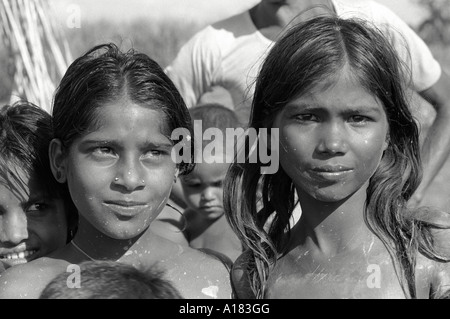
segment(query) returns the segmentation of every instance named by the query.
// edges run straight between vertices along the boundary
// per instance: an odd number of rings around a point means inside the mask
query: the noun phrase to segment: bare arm
[[[419,205],[428,188],[446,161],[450,153],[450,76],[443,70],[440,79],[430,88],[420,92],[420,95],[434,107],[436,111],[436,116],[424,140],[421,151],[424,171],[422,182],[410,201],[412,206]]]

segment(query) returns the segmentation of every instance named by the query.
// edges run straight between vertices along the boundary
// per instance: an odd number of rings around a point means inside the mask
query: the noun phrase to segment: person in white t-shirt
[[[436,114],[427,133],[423,138],[422,157],[424,165],[424,173],[422,183],[411,200],[412,207],[419,204],[429,186],[446,160],[450,151],[450,79],[433,56],[426,44],[407,24],[388,8],[374,1],[366,0],[263,0],[255,6],[242,13],[208,26],[198,32],[183,46],[174,60],[164,69],[180,91],[188,107],[198,104],[203,95],[218,86],[227,90],[230,94],[235,111],[244,123],[248,122],[251,106],[255,79],[268,50],[288,25],[315,15],[335,12],[339,17],[346,18],[356,17],[366,19],[372,22],[386,34],[402,59],[411,68],[411,88],[415,91],[435,108]]]

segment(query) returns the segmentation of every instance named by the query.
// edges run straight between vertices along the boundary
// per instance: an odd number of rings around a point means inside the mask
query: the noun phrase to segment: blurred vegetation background
[[[133,47],[134,48],[149,55],[163,67],[172,61],[182,44],[186,42],[194,33],[200,29],[200,26],[192,22],[180,24],[180,20],[174,21],[169,20],[162,22],[156,22],[144,19],[139,19],[131,22],[121,23],[120,27],[113,21],[102,20],[94,21],[84,21],[81,28],[63,28],[64,33],[68,41],[71,53],[74,58],[79,56],[95,45],[108,42],[114,42],[126,49]],[[9,54],[8,49],[0,42],[0,89],[0,106],[9,102],[12,86],[12,80],[15,72],[14,61],[13,57]]]
[[[182,44],[186,41],[203,26],[190,22],[184,22],[179,20],[153,21],[149,19],[139,19],[131,22],[121,23],[119,27],[117,22],[105,20],[91,21],[84,21],[81,28],[63,28],[69,44],[72,56],[77,57],[96,44],[112,41],[119,44],[126,48],[133,47],[149,55],[164,67],[172,61]],[[423,7],[428,14],[424,20],[414,28],[430,47],[437,60],[441,62],[443,68],[450,72],[450,0],[413,0]],[[0,45],[0,100],[2,104],[9,102],[12,86],[11,80],[15,72],[13,60],[4,45]]]

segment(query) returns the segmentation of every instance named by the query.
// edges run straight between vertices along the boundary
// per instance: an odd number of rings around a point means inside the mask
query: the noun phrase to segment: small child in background
[[[191,173],[180,178],[185,200],[188,207],[184,212],[186,219],[186,226],[183,232],[190,246],[197,249],[210,250],[223,254],[233,261],[242,253],[242,245],[226,220],[223,204],[223,182],[229,166],[233,159],[235,144],[227,148],[226,141],[226,128],[236,129],[242,127],[234,111],[216,103],[208,103],[189,109],[194,125],[194,145],[198,155],[201,147],[201,156],[195,158],[196,166]],[[218,133],[212,141],[208,133]],[[218,139],[223,136],[222,141]],[[201,133],[202,137],[197,136]]]
[[[68,191],[57,183],[52,174],[49,162],[48,147],[53,135],[51,116],[44,110],[28,102],[17,102],[11,106],[7,105],[0,108],[0,273],[9,268],[44,256],[68,243],[75,232],[77,216],[75,209],[69,207],[72,201],[64,199],[68,196]]]
[[[114,261],[97,260],[95,261],[86,261],[80,264],[80,280],[78,286],[70,287],[67,284],[69,276],[73,276],[71,272],[65,272],[60,274],[51,281],[44,289],[41,294],[39,299],[183,299],[180,294],[170,281],[164,278],[164,272],[154,267],[146,269],[135,268],[134,266]]]

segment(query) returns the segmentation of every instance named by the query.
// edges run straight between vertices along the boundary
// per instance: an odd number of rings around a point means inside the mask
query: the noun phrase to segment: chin
[[[309,195],[316,200],[323,202],[329,203],[333,203],[341,201],[346,199],[351,195],[347,193],[337,192],[330,192],[326,191],[328,192],[316,192],[312,194]]]
[[[103,233],[109,237],[110,237],[117,240],[125,240],[132,239],[141,235],[148,229],[148,225],[146,226],[140,227],[136,227],[134,226],[129,228],[125,227],[118,228],[111,230],[111,229],[103,231]]]
[[[203,216],[208,219],[215,219],[219,218],[224,215],[224,213],[223,209],[219,208],[215,209],[210,208],[204,209],[201,208],[197,211],[201,212],[202,216]]]

